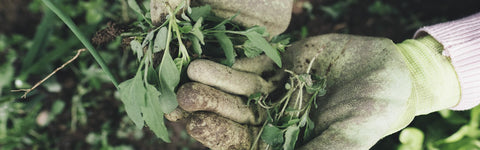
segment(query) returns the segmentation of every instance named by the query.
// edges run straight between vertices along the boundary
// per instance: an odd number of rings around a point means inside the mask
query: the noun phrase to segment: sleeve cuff
[[[450,109],[455,110],[465,110],[470,109],[480,104],[480,13],[475,14],[465,18],[453,21],[420,28],[414,35],[415,38],[421,37],[429,34],[442,44],[444,49],[442,53],[444,55],[450,57],[452,65],[456,71],[461,88],[461,98],[458,104]]]

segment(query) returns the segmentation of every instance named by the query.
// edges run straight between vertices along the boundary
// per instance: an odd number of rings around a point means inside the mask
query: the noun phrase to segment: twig
[[[77,52],[75,56],[61,66],[56,69],[51,73],[40,81],[35,84],[32,88],[26,89],[11,90],[11,92],[25,92],[23,96],[20,98],[26,98],[26,95],[34,89],[44,82],[53,75],[57,72],[62,69],[67,65],[76,59],[81,53],[82,52],[86,50],[87,49],[83,49],[85,48],[77,50]]]
[[[265,121],[259,132],[258,132],[257,136],[254,141],[250,149],[251,150],[257,149],[258,148],[257,145],[259,141],[263,131],[268,122],[269,121]]]

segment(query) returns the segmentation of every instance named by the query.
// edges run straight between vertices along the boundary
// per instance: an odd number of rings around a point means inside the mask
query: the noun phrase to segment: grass
[[[110,70],[105,63],[105,62],[98,52],[92,45],[90,42],[82,33],[72,20],[67,16],[60,10],[51,2],[48,0],[42,0],[46,6],[58,16],[70,29],[75,35],[82,43],[84,45],[94,58],[110,79],[117,89],[118,89],[118,84],[117,80],[113,77],[113,75]]]

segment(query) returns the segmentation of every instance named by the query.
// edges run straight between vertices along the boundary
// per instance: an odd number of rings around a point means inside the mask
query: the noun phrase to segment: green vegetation
[[[308,141],[314,138],[313,131],[315,125],[309,116],[312,106],[317,107],[316,101],[318,96],[319,97],[326,95],[326,81],[325,77],[321,77],[314,74],[310,74],[310,70],[315,59],[317,59],[318,55],[313,57],[308,67],[306,74],[297,75],[291,71],[285,70],[291,75],[288,82],[284,85],[287,92],[283,98],[276,102],[270,103],[265,101],[266,97],[261,96],[261,94],[254,94],[249,98],[256,101],[254,102],[268,111],[268,117],[260,131],[259,137],[273,149],[293,150],[298,139],[304,141]],[[305,92],[312,97],[303,97]],[[258,142],[258,138],[251,147],[256,147],[256,143]],[[299,138],[299,134],[304,136]]]

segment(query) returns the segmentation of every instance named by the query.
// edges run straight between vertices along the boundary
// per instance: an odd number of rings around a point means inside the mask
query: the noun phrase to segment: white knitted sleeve
[[[463,110],[470,109],[476,106],[480,103],[480,13],[477,13],[468,17],[457,20],[424,27],[421,28],[416,32],[414,37],[420,37],[424,35],[429,34],[442,44],[444,48],[443,55],[450,57],[452,65],[457,73],[461,88],[461,99],[458,104],[450,109],[455,110]]]

